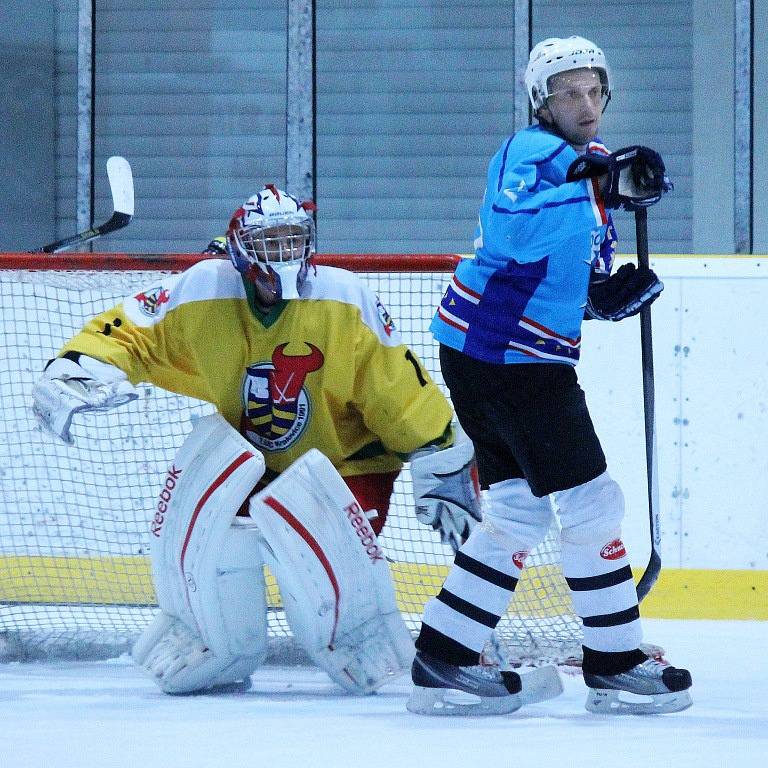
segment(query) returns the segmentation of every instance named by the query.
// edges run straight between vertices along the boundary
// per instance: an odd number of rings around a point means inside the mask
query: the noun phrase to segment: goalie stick
[[[88,242],[101,236],[121,229],[128,225],[134,213],[134,191],[132,174],[130,165],[125,158],[118,156],[112,156],[107,161],[107,171],[113,203],[113,213],[109,220],[98,226],[90,228],[77,234],[35,249],[32,253],[56,253]]]
[[[642,365],[648,499],[651,546],[649,561],[637,585],[638,600],[642,601],[654,585],[659,575],[661,568],[660,546],[661,541],[657,455],[657,444],[655,418],[655,402],[653,357],[651,327],[651,307],[647,305],[640,312],[641,349]],[[638,265],[649,267],[647,224],[647,208],[638,208],[634,210],[635,218]]]

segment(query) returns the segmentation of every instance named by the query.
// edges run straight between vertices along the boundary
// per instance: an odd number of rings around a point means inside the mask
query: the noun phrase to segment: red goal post
[[[75,446],[70,448],[41,433],[30,413],[29,400],[32,385],[50,356],[92,316],[157,280],[161,274],[181,271],[208,257],[197,254],[0,253],[0,574],[0,659],[103,656],[126,651],[150,618],[156,605],[150,576],[148,526],[158,489],[175,452],[197,416],[211,411],[212,406],[141,384],[138,402],[112,413],[84,414],[74,426]],[[439,386],[444,387],[428,323],[460,256],[456,254],[319,254],[314,262],[356,271],[378,294],[405,338]],[[567,660],[580,654],[581,631],[559,565],[558,531],[554,526],[546,541],[529,557],[513,603],[499,625],[499,638],[512,654],[522,660]],[[382,544],[389,558],[399,606],[411,630],[416,632],[425,600],[438,592],[453,556],[432,530],[415,521],[407,466],[398,480]],[[276,648],[291,644],[275,581],[268,575],[270,632]]]

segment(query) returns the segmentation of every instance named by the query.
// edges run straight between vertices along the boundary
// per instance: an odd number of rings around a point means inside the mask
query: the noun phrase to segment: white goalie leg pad
[[[263,564],[258,533],[251,525],[232,527],[238,509],[265,471],[263,457],[218,414],[200,419],[176,456],[161,491],[151,529],[153,579],[162,613],[135,645],[134,660],[151,674],[161,688],[168,692],[187,692],[217,685],[258,666],[266,652],[266,610],[263,579]]]
[[[245,680],[263,662],[267,649],[267,621],[263,563],[257,529],[253,526],[234,525],[226,534],[215,581],[213,598],[217,603],[220,613],[220,631],[226,635],[231,651],[212,652],[199,633],[179,619],[161,610],[136,643],[132,652],[134,660],[156,683],[166,693],[190,693]]]
[[[369,693],[408,670],[415,654],[413,642],[397,607],[388,564],[364,513],[339,474],[323,454],[313,449],[293,464],[265,489],[251,499],[250,513],[266,542],[265,557],[278,582],[287,618],[296,640],[331,678],[350,693]]]

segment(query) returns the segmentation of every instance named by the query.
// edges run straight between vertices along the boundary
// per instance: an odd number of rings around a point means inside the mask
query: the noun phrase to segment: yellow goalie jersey
[[[450,440],[451,407],[410,350],[405,345],[381,301],[352,273],[332,267],[310,268],[301,299],[282,301],[265,314],[256,307],[252,287],[227,260],[212,259],[200,262],[180,275],[169,276],[94,318],[60,352],[77,351],[122,368],[132,383],[149,382],[170,391],[210,402],[236,428],[264,453],[269,475],[280,473],[311,447],[323,452],[343,476],[399,470],[404,456],[430,442],[441,444]]]

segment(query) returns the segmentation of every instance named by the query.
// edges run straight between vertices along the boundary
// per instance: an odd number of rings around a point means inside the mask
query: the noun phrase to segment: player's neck
[[[575,152],[580,155],[586,152],[590,142],[582,143],[576,143],[572,141],[566,136],[564,134],[556,124],[548,121],[540,116],[538,118],[540,127],[558,137],[562,139],[573,148]]]

